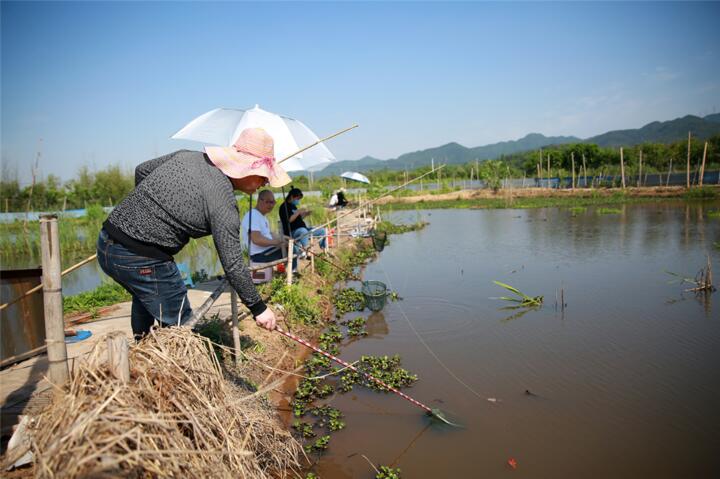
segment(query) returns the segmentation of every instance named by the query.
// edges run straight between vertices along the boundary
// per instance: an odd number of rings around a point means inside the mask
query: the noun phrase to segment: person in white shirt
[[[266,263],[284,258],[281,247],[284,241],[282,237],[274,237],[270,229],[270,226],[266,216],[272,211],[275,205],[276,201],[273,194],[270,190],[263,190],[259,192],[255,208],[246,213],[241,223],[241,235],[246,245],[249,245],[249,254],[251,261],[258,263]],[[295,258],[293,261],[293,270],[296,266]]]

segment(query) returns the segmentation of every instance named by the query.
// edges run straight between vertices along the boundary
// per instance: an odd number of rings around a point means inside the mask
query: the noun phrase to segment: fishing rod
[[[390,190],[379,197],[367,202],[362,206],[360,206],[343,214],[339,215],[335,218],[321,225],[313,227],[306,233],[295,239],[296,241],[309,235],[316,230],[328,226],[337,221],[339,226],[339,220],[358,211],[361,207],[366,207],[375,203],[385,197],[424,177],[438,171],[446,165],[440,165],[439,167],[435,168],[424,174],[408,181]]]
[[[424,410],[426,414],[439,420],[449,425],[460,427],[458,425],[449,421],[439,409],[433,409],[409,396],[395,388],[387,384],[383,381],[368,373],[360,370],[351,364],[307,342],[307,341],[281,329],[280,327],[276,327],[276,331],[285,336],[342,365],[347,368],[352,370],[357,373],[361,374],[385,388]]]

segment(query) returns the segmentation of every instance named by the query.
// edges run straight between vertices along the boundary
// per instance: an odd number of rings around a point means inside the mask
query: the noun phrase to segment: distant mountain
[[[547,137],[538,133],[531,133],[518,140],[501,142],[483,146],[468,148],[454,142],[437,147],[404,154],[394,159],[382,160],[367,156],[359,160],[336,162],[315,173],[316,177],[340,174],[347,170],[362,172],[384,169],[395,170],[411,169],[429,165],[434,158],[435,163],[460,164],[476,160],[496,159],[505,155],[538,149],[546,146],[580,142],[597,144],[602,147],[631,146],[646,142],[655,143],[670,143],[687,138],[688,131],[692,132],[694,138],[704,139],[715,134],[720,134],[720,114],[711,114],[703,118],[691,115],[664,122],[652,122],[638,129],[612,131],[583,140],[573,136]]]
[[[451,164],[463,164],[477,159],[482,160],[495,158],[500,156],[538,148],[549,145],[577,142],[583,141],[575,137],[546,137],[542,134],[532,133],[519,140],[502,142],[474,148],[468,148],[454,142],[437,147],[404,154],[395,159],[383,160],[367,157],[354,161],[342,161],[331,164],[314,175],[317,177],[338,175],[347,170],[362,172],[383,169],[396,170],[411,169],[429,165],[434,160],[436,164],[444,163]]]
[[[716,114],[711,114],[704,117],[705,120],[708,121],[718,123],[720,123],[720,113],[714,113]]]
[[[701,139],[720,133],[720,114],[714,114],[702,118],[690,115],[673,120],[662,122],[652,122],[639,129],[618,130],[609,132],[584,140],[585,143],[593,143],[603,147],[611,147],[630,146],[646,142],[653,143],[670,143],[687,138],[688,132],[692,132],[693,137]]]

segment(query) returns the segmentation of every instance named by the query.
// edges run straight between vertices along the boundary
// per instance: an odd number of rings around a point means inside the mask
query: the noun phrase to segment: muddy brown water
[[[344,413],[347,428],[332,435],[329,449],[313,469],[323,478],[375,477],[363,455],[375,464],[400,467],[405,478],[495,477],[688,478],[720,477],[720,291],[703,298],[682,291],[690,286],[673,283],[665,270],[692,276],[706,263],[706,251],[712,256],[717,284],[720,280],[720,254],[712,245],[720,239],[720,219],[707,218],[708,211],[720,209],[720,203],[691,204],[674,202],[621,206],[622,213],[601,215],[592,207],[574,217],[569,209],[497,210],[439,210],[397,213],[408,222],[421,217],[431,223],[422,231],[390,237],[391,242],[365,272],[366,279],[382,280],[405,299],[369,316],[368,337],[344,344],[340,357],[352,362],[362,354],[401,354],[404,367],[419,375],[419,381],[405,392],[433,407],[438,407],[466,426],[459,430],[432,424],[420,409],[393,395],[376,393],[359,388],[328,401]],[[529,295],[545,295],[545,306],[522,315],[502,308],[508,303],[493,298],[507,293],[491,281],[507,282]],[[564,312],[555,308],[556,292],[562,288],[567,306]],[[517,470],[506,464],[511,457],[516,460]],[[419,341],[410,323],[433,352]]]

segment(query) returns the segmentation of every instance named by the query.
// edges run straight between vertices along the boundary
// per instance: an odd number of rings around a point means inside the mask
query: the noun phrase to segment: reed
[[[130,382],[124,385],[113,376],[106,361],[105,341],[100,342],[83,363],[76,367],[71,379],[54,400],[33,422],[30,437],[31,448],[35,456],[37,477],[237,477],[260,478],[295,476],[299,471],[300,447],[260,396],[226,381],[208,340],[182,328],[166,328],[156,331],[129,350]]]

